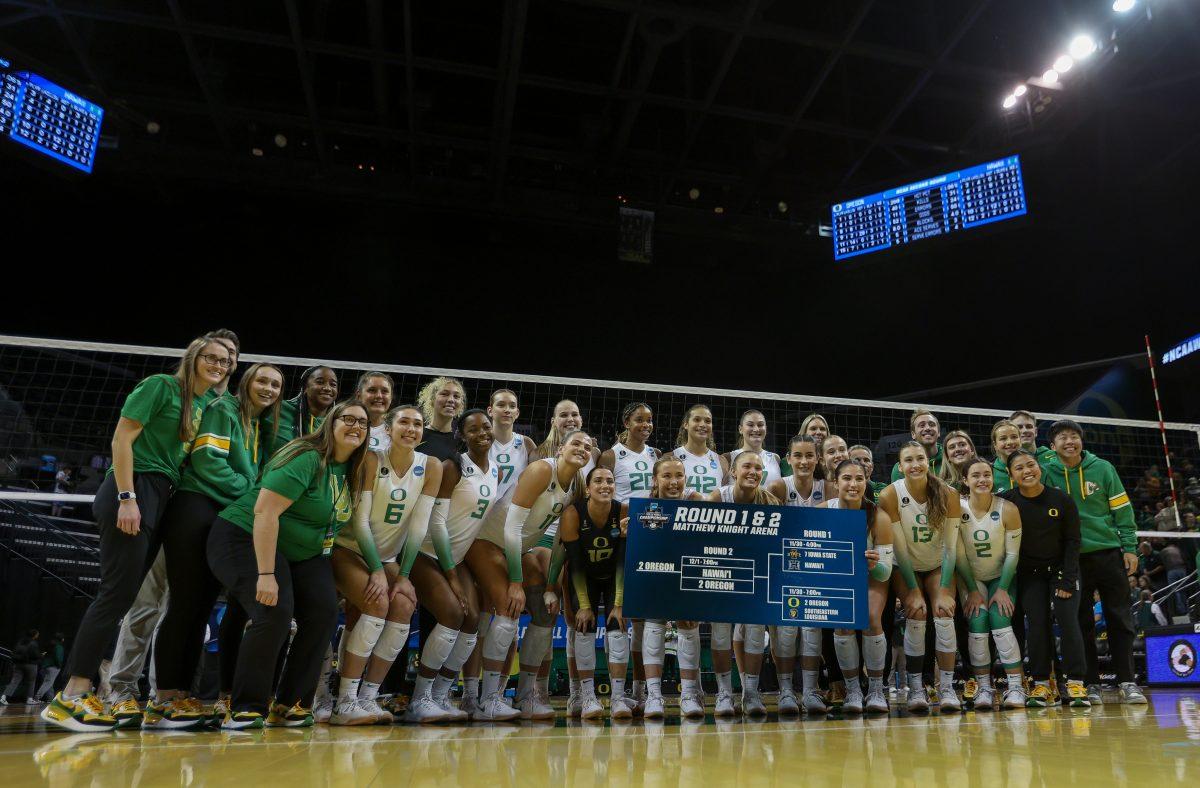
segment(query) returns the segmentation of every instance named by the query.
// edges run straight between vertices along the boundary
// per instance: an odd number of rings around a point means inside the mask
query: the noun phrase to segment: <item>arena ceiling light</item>
[[[1041,77],[1041,80],[1048,85],[1053,85],[1058,82],[1060,73],[1052,68],[1044,72]]]
[[[1081,33],[1075,36],[1069,43],[1068,50],[1069,54],[1076,60],[1082,60],[1087,58],[1097,49],[1097,45],[1095,41],[1090,35]]]
[[[1136,5],[1136,0],[1115,0],[1112,6],[1113,10],[1119,13],[1126,13],[1132,10]]]
[[[1053,70],[1057,71],[1060,75],[1068,72],[1074,66],[1074,59],[1069,55],[1064,54],[1056,58],[1053,65]]]

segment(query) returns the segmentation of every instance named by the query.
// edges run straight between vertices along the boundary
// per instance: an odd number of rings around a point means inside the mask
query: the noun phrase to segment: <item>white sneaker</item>
[[[1134,705],[1146,705],[1148,701],[1136,683],[1132,682],[1124,682],[1119,685],[1120,696],[1123,703]]]
[[[915,687],[910,687],[908,691],[906,707],[909,712],[924,712],[930,708],[925,686]]]
[[[643,711],[644,718],[649,719],[661,719],[665,717],[664,702],[662,697],[652,695],[647,697]]]
[[[951,711],[956,712],[961,711],[962,705],[952,685],[945,685],[939,689],[939,711],[944,712]]]
[[[1007,710],[1018,709],[1022,709],[1026,707],[1026,695],[1023,688],[1019,685],[1008,688],[1004,693],[1002,700],[1002,709]]]
[[[367,699],[359,697],[358,701],[358,705],[367,712],[375,716],[377,725],[389,725],[393,724],[394,718],[393,714],[379,705],[376,699]]]
[[[483,699],[478,710],[472,716],[472,720],[497,721],[513,720],[521,716],[521,712],[508,705],[498,693],[493,693]]]
[[[580,702],[581,710],[580,715],[583,720],[596,720],[604,718],[604,708],[593,693],[581,693]]]
[[[430,696],[433,702],[446,716],[447,721],[454,722],[463,722],[469,719],[468,714],[460,709],[455,707],[450,702],[447,694],[442,696]]]
[[[610,702],[610,716],[615,720],[629,720],[633,718],[633,710],[630,700],[623,695],[613,696]]]
[[[329,723],[333,713],[333,701],[332,697],[326,696],[318,701],[313,710],[314,723]]]
[[[439,723],[449,719],[446,714],[432,699],[429,695],[422,695],[412,698],[402,720],[407,723],[426,724]]]
[[[719,717],[732,717],[737,715],[733,701],[733,696],[730,692],[719,691],[716,697],[716,701],[714,711],[714,716]]]
[[[582,709],[581,698],[581,693],[578,691],[571,691],[568,697],[566,709],[567,716],[572,719],[580,719]]]
[[[761,693],[756,690],[743,690],[742,699],[742,707],[745,714],[752,717],[766,717],[767,711],[762,699]]]
[[[328,721],[333,725],[355,726],[360,725],[373,725],[378,717],[359,705],[358,698],[339,698]]]
[[[882,713],[886,714],[890,712],[888,701],[882,689],[867,693],[866,699],[865,709],[868,714]]]
[[[474,693],[466,692],[460,701],[459,710],[467,714],[467,719],[472,720],[478,719],[477,715],[481,709],[480,699]]]
[[[778,698],[778,714],[793,716],[799,714],[800,710],[797,698],[795,694],[794,689],[786,687],[781,689]]]
[[[977,691],[974,701],[973,708],[977,711],[994,711],[994,688],[981,686]]]
[[[703,700],[701,695],[696,692],[686,692],[680,695],[679,707],[681,716],[687,719],[702,719],[705,715]]]
[[[806,714],[826,714],[829,710],[824,700],[816,690],[804,692],[801,701],[802,708]]]
[[[529,692],[525,697],[517,699],[516,707],[519,711],[521,719],[532,720],[549,720],[555,718],[555,712],[553,708],[542,701],[536,689]]]
[[[848,682],[847,686],[846,695],[841,710],[843,714],[861,714],[863,711],[863,695],[861,687],[857,679],[853,679]]]

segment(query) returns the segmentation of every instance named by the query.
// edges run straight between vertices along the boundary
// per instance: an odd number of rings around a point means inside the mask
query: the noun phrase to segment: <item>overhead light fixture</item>
[[[1057,83],[1059,78],[1059,73],[1052,68],[1044,72],[1042,76],[1042,81],[1049,86]]]
[[[784,201],[779,201],[777,208],[780,213],[786,213],[788,209],[788,204]]]
[[[1020,97],[1026,94],[1027,88],[1025,84],[1022,84],[1017,86],[1014,90],[1013,95],[1016,97]]]
[[[688,193],[689,199],[693,200],[693,201],[698,199],[700,195],[700,191],[697,187],[692,187]]]
[[[288,143],[288,139],[283,133],[279,133],[274,136],[274,142],[276,146],[280,148],[284,148]]]
[[[1132,10],[1136,4],[1136,0],[1115,0],[1112,6],[1113,10],[1119,13],[1126,13]]]
[[[152,120],[147,122],[146,126],[146,130],[148,134],[153,135],[157,135],[161,131],[161,127],[159,123]]]
[[[1009,95],[1004,99],[1003,104],[1004,109],[1011,109],[1016,105],[1017,101],[1017,97],[1014,95]]]
[[[1053,67],[1059,74],[1067,73],[1074,66],[1074,60],[1068,55],[1064,54],[1059,56],[1054,62]]]
[[[716,206],[714,209],[714,213],[718,214],[719,215],[723,214],[725,210],[722,206]]]
[[[1071,56],[1077,60],[1085,59],[1093,53],[1097,47],[1095,40],[1090,36],[1086,34],[1078,34],[1069,43],[1068,50]]]
[[[251,150],[251,154],[256,157],[261,157],[265,154],[261,147],[253,147]]]

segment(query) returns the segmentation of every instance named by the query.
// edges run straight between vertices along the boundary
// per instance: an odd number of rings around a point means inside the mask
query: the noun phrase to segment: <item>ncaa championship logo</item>
[[[661,505],[656,502],[651,502],[648,506],[645,512],[638,516],[639,521],[643,527],[649,530],[660,530],[669,518],[662,512]]]

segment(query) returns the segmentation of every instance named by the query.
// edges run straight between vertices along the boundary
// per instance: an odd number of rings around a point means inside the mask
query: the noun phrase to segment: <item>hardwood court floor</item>
[[[635,786],[729,784],[824,786],[945,785],[1057,786],[1066,784],[1187,786],[1200,782],[1200,692],[1160,690],[1149,693],[1150,706],[1105,705],[1088,710],[1057,709],[919,716],[899,712],[882,719],[842,718],[720,722],[714,721],[608,724],[556,723],[454,727],[394,727],[278,729],[235,734],[138,732],[76,735],[49,731],[23,707],[9,707],[0,718],[0,788],[42,785],[67,786],[253,785],[262,786],[440,785],[534,786],[593,785]]]

